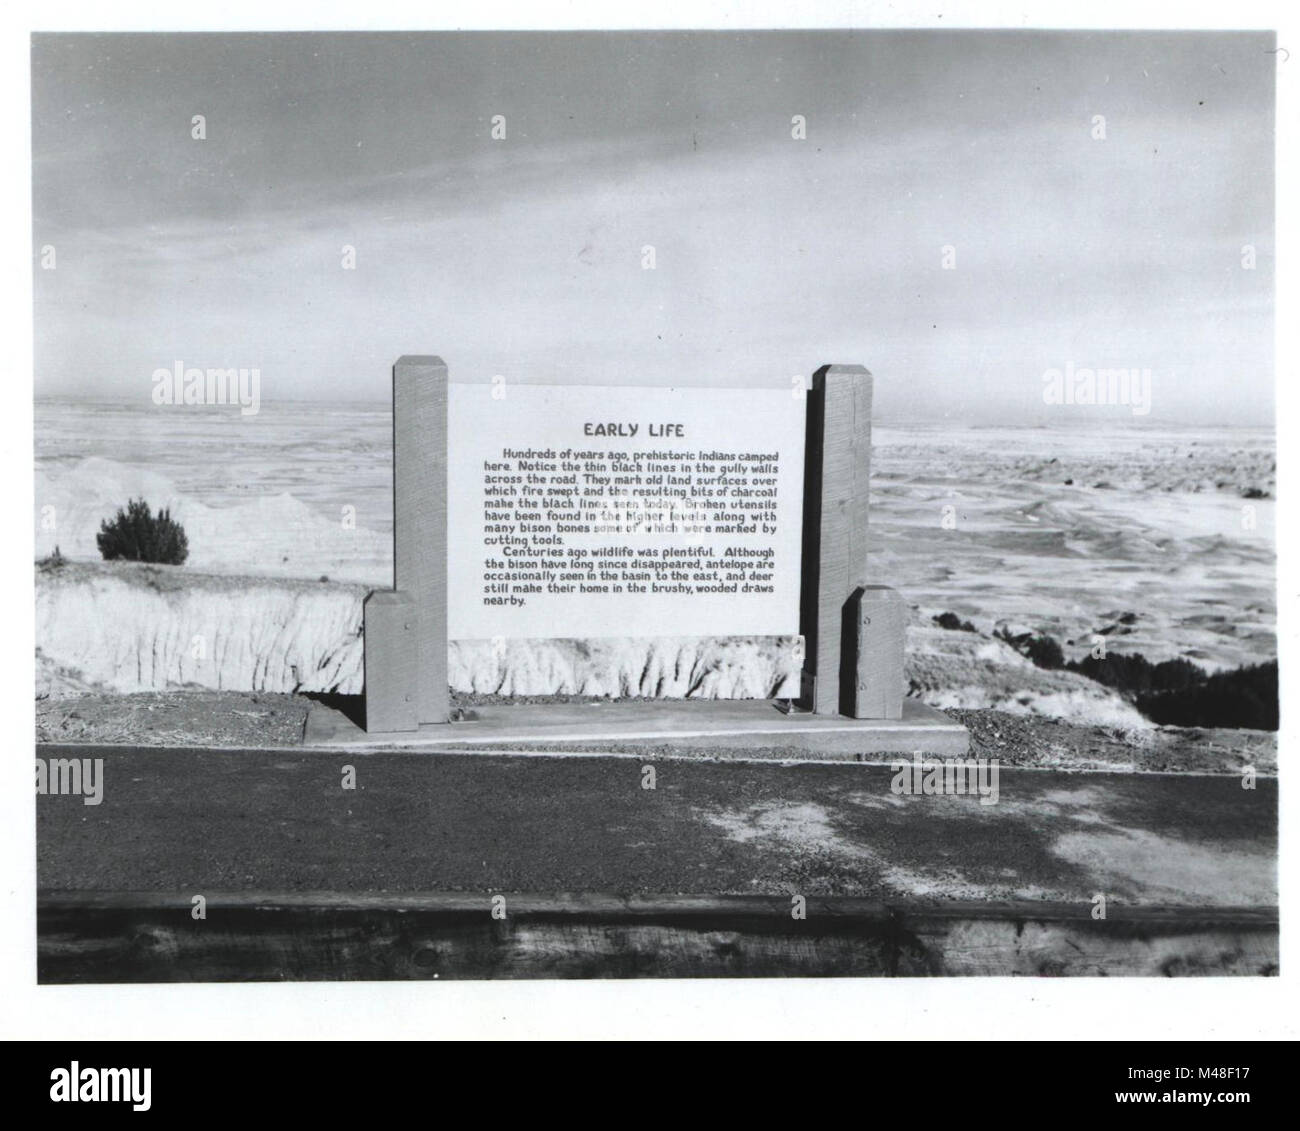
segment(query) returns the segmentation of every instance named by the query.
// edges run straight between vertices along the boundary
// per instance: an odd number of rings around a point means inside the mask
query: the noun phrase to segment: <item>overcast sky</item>
[[[780,33],[37,36],[33,56],[35,245],[56,247],[57,270],[36,270],[37,394],[149,397],[158,366],[260,366],[263,399],[386,398],[391,364],[402,353],[440,353],[456,373],[549,375],[617,383],[684,374],[809,372],[824,362],[864,363],[874,372],[881,418],[1021,423],[1045,420],[1042,373],[1053,366],[1150,368],[1154,403],[1149,421],[1270,422],[1273,373],[1273,40],[1263,33]],[[193,115],[205,115],[207,140],[191,139]],[[806,117],[807,140],[791,138],[793,115]],[[356,247],[356,270],[342,269],[343,245]],[[493,115],[505,115],[506,139],[491,138]],[[1257,269],[1242,269],[1245,244],[1257,248]],[[943,245],[955,248],[956,270],[942,269]],[[655,248],[655,270],[642,268],[644,245]],[[1094,115],[1105,116],[1105,140],[1095,140]]]

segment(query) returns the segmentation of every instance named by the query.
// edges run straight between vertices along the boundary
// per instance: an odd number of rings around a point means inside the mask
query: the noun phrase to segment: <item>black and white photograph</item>
[[[922,26],[545,27],[222,30],[32,30],[29,36],[32,417],[10,422],[31,433],[34,665],[35,819],[34,986],[64,988],[324,983],[639,982],[643,985],[840,982],[867,996],[888,981],[953,980],[963,987],[1123,978],[1257,988],[1279,979],[1279,474],[1276,231],[1279,88],[1290,53],[1274,27],[952,26],[929,14]]]

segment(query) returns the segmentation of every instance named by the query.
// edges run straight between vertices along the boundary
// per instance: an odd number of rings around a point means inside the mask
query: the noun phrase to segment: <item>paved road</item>
[[[1098,891],[1123,904],[1264,906],[1275,903],[1276,781],[1261,778],[1253,791],[1231,777],[1067,773],[1001,769],[997,804],[982,805],[972,796],[897,796],[889,768],[849,765],[773,765],[660,760],[650,790],[641,761],[627,758],[217,751],[41,746],[37,758],[103,758],[104,795],[97,807],[74,796],[38,796],[38,868],[42,889],[119,891],[352,890],[856,895],[873,898],[1090,900]],[[345,765],[356,767],[356,790],[341,788]]]

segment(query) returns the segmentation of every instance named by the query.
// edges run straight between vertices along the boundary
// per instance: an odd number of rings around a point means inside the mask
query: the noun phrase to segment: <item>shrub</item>
[[[1043,635],[1035,635],[1024,645],[1023,652],[1037,667],[1048,669],[1060,669],[1064,664],[1064,657],[1062,649],[1058,642],[1051,637]]]
[[[1065,660],[1062,648],[1054,639],[1046,635],[1027,633],[1013,635],[1005,628],[995,629],[994,636],[1010,645],[1038,667],[1048,669],[1058,669],[1064,666]]]
[[[52,554],[38,561],[38,567],[43,571],[48,571],[61,568],[67,564],[67,560],[61,553],[60,548],[56,545]]]
[[[1051,637],[1026,633],[1014,636],[1001,629],[994,634],[1018,650],[1040,668],[1070,670],[1111,688],[1130,701],[1147,719],[1160,725],[1209,728],[1217,727],[1277,730],[1279,725],[1278,665],[1276,660],[1212,674],[1182,657],[1154,664],[1140,653],[1109,652],[1103,660],[1090,655],[1078,661],[1065,661],[1060,645]]]
[[[976,628],[971,622],[962,620],[954,613],[947,611],[932,617],[933,622],[943,629],[970,632],[977,632]]]
[[[1137,708],[1156,724],[1203,727],[1227,727],[1277,731],[1279,723],[1278,666],[1276,660],[1263,664],[1244,667],[1211,675],[1198,686],[1163,691],[1137,696]]]
[[[164,508],[155,516],[145,499],[130,500],[125,510],[120,508],[112,521],[103,520],[96,541],[104,561],[122,560],[179,565],[183,564],[188,554],[188,542],[183,528],[171,518],[168,510]]]
[[[1118,691],[1142,694],[1153,692],[1182,691],[1202,685],[1208,674],[1198,666],[1182,658],[1178,658],[1153,664],[1140,653],[1127,654],[1110,652],[1104,660],[1089,656],[1080,661],[1067,663],[1068,668]]]

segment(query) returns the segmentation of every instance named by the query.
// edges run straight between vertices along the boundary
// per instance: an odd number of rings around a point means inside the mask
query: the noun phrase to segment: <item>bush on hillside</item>
[[[932,621],[940,627],[949,630],[963,631],[973,633],[977,631],[975,627],[971,622],[963,620],[949,610],[932,617]]]
[[[1014,635],[1005,629],[997,629],[994,635],[1013,647],[1038,667],[1051,670],[1063,667],[1065,663],[1063,650],[1057,641],[1046,635],[1029,633]]]
[[[1140,653],[1108,652],[1103,660],[1090,655],[1081,660],[1065,660],[1061,646],[1049,636],[1030,634],[1011,635],[1002,630],[995,634],[1018,650],[1040,668],[1073,671],[1114,690],[1135,705],[1145,718],[1160,725],[1209,728],[1239,728],[1277,731],[1279,724],[1278,666],[1276,660],[1213,674],[1181,657],[1154,664]]]
[[[1158,724],[1183,726],[1244,728],[1276,731],[1279,726],[1278,666],[1276,661],[1212,674],[1198,686],[1138,695],[1135,704],[1145,716]]]
[[[95,539],[104,561],[121,560],[177,565],[183,564],[188,554],[188,542],[183,528],[171,518],[168,510],[164,507],[154,516],[148,503],[142,498],[129,501],[125,510],[120,508],[112,521],[104,520]]]

